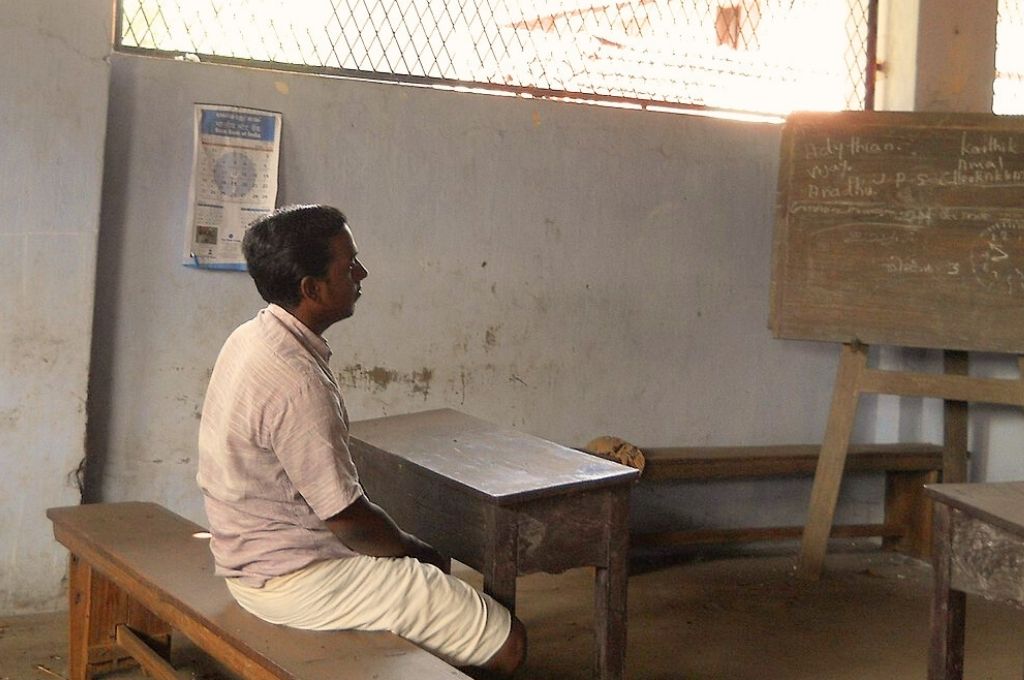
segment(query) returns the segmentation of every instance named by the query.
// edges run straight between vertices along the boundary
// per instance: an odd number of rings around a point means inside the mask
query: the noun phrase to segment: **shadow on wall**
[[[114,143],[116,138],[130,138],[135,119],[134,110],[134,80],[124,77],[117,86],[124,96],[109,98],[103,186],[97,254],[96,281],[88,387],[85,456],[78,468],[77,481],[83,503],[100,502],[103,497],[103,482],[110,442],[113,367],[117,349],[115,341],[118,321],[116,312],[123,278],[123,260],[124,226],[126,222],[125,187],[131,172],[130,159],[117,156],[116,151],[123,143]]]

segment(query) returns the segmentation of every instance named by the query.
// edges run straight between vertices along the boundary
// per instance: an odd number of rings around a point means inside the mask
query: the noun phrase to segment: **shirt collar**
[[[277,304],[272,303],[267,306],[266,311],[277,319],[311,351],[326,364],[330,360],[332,352],[326,340],[321,336],[315,333],[298,319],[285,309]]]

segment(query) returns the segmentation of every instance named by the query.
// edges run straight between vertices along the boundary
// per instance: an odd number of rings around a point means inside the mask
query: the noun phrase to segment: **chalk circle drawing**
[[[971,248],[970,261],[975,278],[983,287],[1004,291],[1009,295],[1024,295],[1024,221],[1012,220],[1002,220],[980,231]]]
[[[219,190],[223,195],[235,198],[240,198],[249,194],[255,185],[257,177],[257,169],[255,163],[245,151],[235,150],[224,153],[217,158],[214,168],[214,180]]]

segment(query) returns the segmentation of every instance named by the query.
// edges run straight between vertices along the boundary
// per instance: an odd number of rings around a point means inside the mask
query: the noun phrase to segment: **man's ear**
[[[319,301],[319,280],[312,276],[304,276],[300,282],[300,292],[303,298],[313,301]]]

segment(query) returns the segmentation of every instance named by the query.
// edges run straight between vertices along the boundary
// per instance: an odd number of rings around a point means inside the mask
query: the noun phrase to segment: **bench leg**
[[[69,639],[68,680],[89,680],[93,675],[138,665],[116,641],[116,628],[118,624],[125,624],[144,634],[147,640],[162,656],[169,657],[171,629],[109,580],[76,555],[71,555],[69,573]]]
[[[939,481],[939,471],[923,471],[913,472],[891,471],[886,473],[885,508],[885,526],[890,527],[900,527],[905,530],[901,537],[883,539],[883,549],[902,552],[920,559],[928,559],[931,553],[932,535],[932,504],[924,492],[924,485]]]

